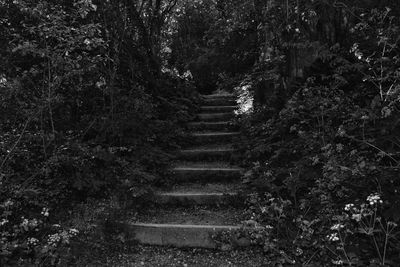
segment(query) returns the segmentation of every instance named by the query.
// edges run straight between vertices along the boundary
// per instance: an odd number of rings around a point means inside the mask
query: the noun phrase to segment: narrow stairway
[[[177,156],[178,159],[172,170],[175,184],[171,191],[163,192],[157,192],[154,197],[159,209],[146,211],[136,221],[129,224],[129,229],[135,240],[143,244],[182,247],[217,248],[212,236],[218,232],[239,228],[242,214],[241,210],[231,203],[237,202],[238,192],[241,187],[240,179],[242,170],[231,162],[234,154],[233,142],[239,133],[235,131],[231,121],[236,104],[234,95],[226,94],[224,95],[209,95],[203,96],[203,104],[196,120],[188,124],[189,134],[189,145],[180,151]]]

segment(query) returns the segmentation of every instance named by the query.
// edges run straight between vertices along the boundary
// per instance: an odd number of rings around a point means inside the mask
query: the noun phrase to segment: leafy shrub
[[[1,130],[0,155],[0,227],[2,235],[0,241],[1,265],[32,264],[57,265],[70,250],[69,242],[78,233],[69,229],[68,212],[76,205],[90,198],[106,199],[117,193],[124,208],[146,194],[150,186],[167,180],[167,168],[171,157],[165,150],[177,148],[176,141],[182,133],[181,124],[189,118],[196,107],[194,100],[196,96],[190,79],[161,71],[161,62],[156,55],[148,55],[155,50],[144,42],[146,32],[137,35],[138,20],[121,15],[128,7],[112,2],[80,1],[40,1],[21,0],[17,1],[0,1],[0,31],[4,37],[0,42],[0,59],[5,63],[0,66],[0,126]],[[43,208],[46,215],[50,209],[51,217],[40,214]]]
[[[266,105],[254,109],[254,114],[243,116],[242,120],[247,138],[244,143],[249,171],[245,177],[261,192],[269,192],[273,195],[261,196],[257,201],[251,200],[249,208],[255,221],[279,230],[265,233],[260,244],[264,246],[273,240],[273,246],[297,261],[304,263],[366,265],[397,265],[399,243],[397,239],[399,218],[398,208],[399,194],[399,147],[395,137],[398,132],[398,63],[397,56],[399,48],[396,41],[399,29],[396,18],[390,15],[390,7],[382,10],[373,9],[368,13],[358,10],[365,18],[349,27],[348,43],[319,46],[317,59],[310,68],[311,75],[293,84],[292,88],[276,87],[285,100],[284,105],[277,105],[278,97],[272,95]],[[344,206],[355,203],[364,221],[354,219],[352,214],[344,215]],[[275,199],[282,203],[289,203],[282,217],[277,213]],[[378,195],[384,202],[375,204],[361,203]],[[281,73],[266,65],[267,71],[276,73],[278,77],[271,80],[279,81]]]
[[[0,238],[0,253],[1,257],[0,262],[3,266],[11,266],[16,265],[20,266],[35,265],[56,265],[60,257],[68,251],[70,242],[80,231],[72,228],[64,228],[58,224],[51,224],[49,219],[51,212],[48,208],[44,207],[40,213],[32,209],[29,213],[21,204],[19,199],[13,199],[8,199],[0,204]]]

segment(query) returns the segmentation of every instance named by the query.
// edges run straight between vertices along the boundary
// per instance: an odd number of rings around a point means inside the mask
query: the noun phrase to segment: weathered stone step
[[[178,156],[179,158],[187,160],[201,160],[206,161],[225,160],[229,160],[232,156],[232,155],[235,151],[231,146],[225,145],[227,146],[204,147],[200,147],[188,149],[183,150],[179,151]]]
[[[232,181],[233,180],[240,179],[242,171],[242,168],[225,165],[202,164],[198,164],[193,163],[189,164],[184,164],[175,167],[171,170],[174,174],[174,178],[178,181],[182,181],[189,182],[197,181],[205,183],[208,182],[215,182],[228,180]]]
[[[215,143],[222,144],[232,143],[233,139],[239,136],[239,132],[207,132],[203,133],[192,133],[191,135],[192,139],[192,143],[203,145],[212,144],[217,144]]]
[[[187,192],[195,192],[214,193],[235,192],[245,191],[245,186],[241,183],[240,182],[234,183],[215,183],[213,182],[211,183],[202,184],[196,183],[176,184],[172,186],[169,190],[170,191],[178,192],[182,193]]]
[[[237,197],[238,193],[234,192],[226,193],[217,193],[195,192],[161,192],[155,194],[155,202],[159,204],[164,204],[185,206],[200,205],[224,205],[229,204],[232,199]]]
[[[159,224],[134,223],[127,225],[127,228],[134,240],[142,244],[151,245],[183,247],[190,247],[215,249],[218,246],[212,238],[213,235],[219,232],[241,229],[237,226],[204,225],[193,225],[171,224]],[[249,246],[250,242],[246,242]]]
[[[199,120],[204,121],[226,121],[232,119],[234,114],[231,112],[226,112],[224,113],[201,113],[197,115]]]
[[[223,99],[230,98],[232,99],[236,97],[234,94],[229,93],[225,93],[223,94],[214,94],[204,95],[200,95],[205,99],[221,99],[221,98]]]
[[[242,209],[237,207],[212,207],[203,205],[203,206],[186,207],[166,206],[161,206],[150,209],[145,209],[136,214],[132,220],[137,223],[146,223],[169,224],[198,225],[238,225],[247,218]]]
[[[202,106],[200,107],[201,111],[206,112],[232,112],[238,107],[236,106]]]
[[[204,98],[203,101],[204,105],[211,106],[233,106],[237,105],[237,103],[235,99],[231,98]]]
[[[205,205],[228,205],[232,201],[237,199],[239,195],[235,192],[225,193],[217,193],[195,192],[158,192],[160,193],[155,193],[154,197],[154,201],[159,204],[177,205],[182,206]]]
[[[187,124],[189,129],[194,130],[225,130],[225,131],[231,128],[232,128],[232,123],[228,121],[222,121],[220,122],[192,122]]]
[[[145,210],[136,216],[130,224],[134,239],[144,244],[159,245],[181,247],[192,247],[215,248],[216,246],[212,237],[213,234],[222,231],[236,230],[241,228],[239,226],[246,218],[241,209],[230,207],[213,207],[198,206],[193,208],[179,207],[161,207],[154,209]]]

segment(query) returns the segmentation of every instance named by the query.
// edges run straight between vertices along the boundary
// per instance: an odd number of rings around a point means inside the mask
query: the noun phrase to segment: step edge
[[[236,99],[226,99],[223,98],[219,99],[204,99],[202,104],[205,105],[217,105],[224,106],[237,105],[238,103]]]
[[[142,223],[126,222],[131,226],[135,227],[150,228],[154,228],[163,229],[161,228],[169,229],[167,228],[178,229],[190,228],[193,229],[205,229],[209,230],[218,229],[228,229],[226,230],[233,229],[240,229],[243,227],[236,225],[207,225],[203,224],[199,225],[189,224],[173,224],[159,223],[161,224],[153,223]]]
[[[236,192],[226,192],[222,193],[218,192],[213,193],[199,192],[188,192],[184,193],[174,192],[159,192],[155,194],[155,196],[159,196],[180,197],[201,196],[216,196],[220,197],[227,196],[236,196],[239,194]]]
[[[215,113],[199,113],[196,115],[201,116],[223,116],[228,115],[230,116],[234,113],[232,112],[217,112]]]
[[[186,124],[190,125],[194,125],[209,124],[213,125],[224,124],[229,124],[233,122],[229,121],[197,121],[195,122],[189,122]]]
[[[201,95],[200,96],[205,99],[210,99],[211,97],[211,99],[215,97],[216,98],[221,98],[230,97],[234,98],[237,96],[234,94],[212,94],[204,95],[205,94]]]
[[[244,170],[241,168],[220,168],[216,167],[214,168],[210,167],[206,168],[196,167],[175,167],[171,169],[174,171],[228,171],[235,172],[237,171],[240,172]]]
[[[177,152],[179,153],[202,153],[219,152],[232,152],[237,151],[233,148],[227,148],[225,149],[195,149],[191,149],[181,150]]]
[[[203,109],[210,108],[216,108],[214,109],[223,108],[238,108],[238,106],[236,105],[201,105],[200,108],[205,108]]]
[[[190,135],[195,136],[216,136],[233,135],[238,135],[241,133],[239,132],[208,132],[204,133],[200,132],[193,132],[195,133],[191,133]]]

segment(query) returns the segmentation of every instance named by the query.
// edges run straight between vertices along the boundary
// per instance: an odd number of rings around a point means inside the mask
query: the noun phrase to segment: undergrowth
[[[362,19],[350,28],[345,44],[323,45],[308,44],[316,49],[316,57],[305,78],[284,86],[282,73],[277,66],[286,62],[282,54],[276,54],[274,63],[269,63],[259,66],[264,70],[249,75],[249,79],[255,81],[263,79],[273,81],[272,93],[265,104],[256,104],[251,112],[241,115],[244,137],[242,146],[248,168],[245,181],[251,184],[257,192],[248,199],[248,210],[250,219],[263,229],[252,242],[262,246],[274,263],[287,264],[301,263],[308,266],[335,265],[368,266],[396,266],[400,264],[399,222],[400,187],[399,172],[400,149],[398,135],[399,129],[399,98],[398,21],[391,14],[390,7],[382,10],[374,9],[362,14]]]

